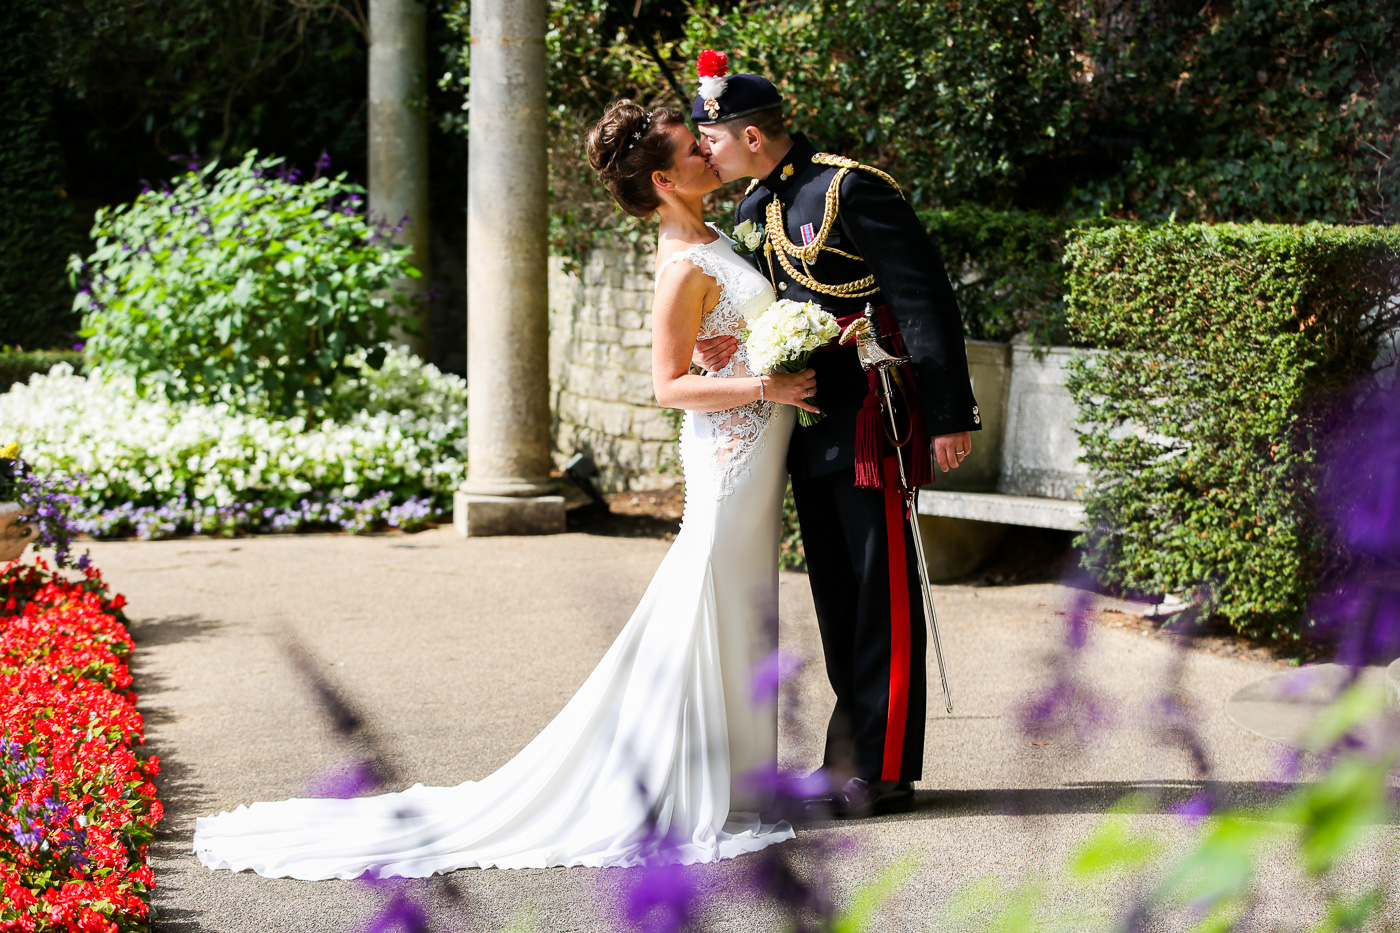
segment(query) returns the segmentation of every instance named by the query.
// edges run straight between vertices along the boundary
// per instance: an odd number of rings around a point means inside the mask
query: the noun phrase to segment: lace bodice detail
[[[748,472],[747,463],[762,444],[763,436],[776,406],[773,402],[755,401],[732,409],[714,412],[687,412],[682,427],[680,449],[689,495],[703,488],[716,495],[727,495],[735,478]],[[721,233],[717,240],[675,252],[658,269],[658,276],[669,264],[687,260],[717,282],[721,292],[715,307],[702,316],[699,337],[732,336],[740,339],[738,349],[724,368],[708,375],[718,378],[756,375],[748,366],[748,348],[741,337],[749,319],[759,316],[775,299],[770,283],[733,250],[733,241]]]

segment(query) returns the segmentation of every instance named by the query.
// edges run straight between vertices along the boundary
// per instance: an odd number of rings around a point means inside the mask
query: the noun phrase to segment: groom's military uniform
[[[837,699],[827,736],[826,766],[871,781],[913,781],[921,778],[926,710],[926,629],[915,552],[891,450],[884,449],[884,488],[861,488],[856,483],[857,420],[868,393],[867,377],[852,347],[814,355],[818,404],[828,417],[813,426],[794,429],[788,460],[829,677]],[[737,217],[766,227],[765,243],[754,256],[781,298],[814,302],[839,318],[862,312],[867,303],[888,308],[910,354],[926,438],[980,429],[980,414],[970,387],[960,312],[941,258],[895,181],[883,172],[840,157],[819,153],[802,134],[793,134],[794,146],[771,175],[753,184],[737,209]],[[926,440],[912,456],[931,457]],[[793,250],[782,248],[779,228]]]
[[[813,355],[817,392],[813,400],[827,415],[819,424],[794,429],[788,459],[828,674],[837,701],[828,729],[825,764],[836,776],[909,783],[921,777],[926,711],[926,631],[915,552],[893,449],[881,442],[858,444],[861,410],[872,408],[871,384],[852,346]],[[915,457],[932,457],[927,438],[980,429],[980,414],[971,390],[959,309],[941,258],[895,180],[880,170],[818,151],[802,134],[793,134],[794,146],[767,178],[753,182],[736,211],[736,219],[765,227],[765,242],[751,257],[770,280],[779,298],[814,302],[839,318],[858,314],[869,304],[882,309],[879,319],[898,328],[911,363],[922,423]],[[759,76],[734,75],[721,96],[696,100],[691,114],[697,123],[720,123],[781,105],[775,88]]]

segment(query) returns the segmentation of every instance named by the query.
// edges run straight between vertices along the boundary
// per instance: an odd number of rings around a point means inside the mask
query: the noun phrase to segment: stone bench
[[[954,579],[976,570],[1014,526],[1081,532],[1086,526],[1085,506],[1078,501],[1089,475],[1077,461],[1081,451],[1074,425],[1077,409],[1065,386],[1066,367],[1073,353],[1086,352],[1062,347],[1049,348],[1039,358],[1028,345],[968,341],[969,372],[983,417],[983,430],[973,434],[973,451],[958,470],[937,474],[935,483],[921,490],[919,497],[920,524],[932,581]]]
[[[919,511],[921,515],[1003,524],[1073,531],[1080,531],[1086,527],[1085,508],[1081,503],[1056,499],[994,493],[977,493],[926,489],[920,492]]]

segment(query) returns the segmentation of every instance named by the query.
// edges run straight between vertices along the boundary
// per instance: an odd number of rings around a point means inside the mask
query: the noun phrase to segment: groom
[[[777,89],[761,75],[726,75],[723,54],[708,52],[701,56],[701,93],[691,109],[704,152],[722,181],[753,178],[735,216],[765,229],[763,242],[752,255],[780,298],[814,302],[838,318],[862,312],[867,303],[885,307],[911,355],[924,439],[914,456],[931,457],[941,470],[955,469],[971,450],[970,431],[981,429],[979,411],[970,388],[960,311],[940,257],[895,180],[877,169],[818,152],[803,134],[787,132]],[[879,466],[858,462],[856,422],[870,387],[852,346],[814,355],[818,404],[828,416],[815,426],[795,428],[788,459],[828,675],[837,699],[827,732],[824,766],[834,779],[834,791],[810,804],[812,814],[853,817],[912,810],[912,782],[921,779],[926,710],[925,625],[915,552],[891,448],[883,440]],[[697,343],[696,360],[711,371],[722,367],[738,345],[731,337]]]

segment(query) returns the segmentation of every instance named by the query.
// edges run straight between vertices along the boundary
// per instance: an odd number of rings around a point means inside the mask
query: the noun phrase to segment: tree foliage
[[[555,252],[573,258],[600,240],[619,237],[635,243],[646,225],[618,211],[589,168],[583,151],[586,130],[611,100],[624,96],[688,110],[689,102],[681,100],[667,79],[668,70],[677,79],[690,72],[679,46],[688,13],[680,4],[648,3],[634,17],[632,5],[599,0],[550,0],[546,40],[550,162],[551,246]],[[445,112],[440,125],[465,135],[469,130],[470,74],[470,0],[452,0],[445,19],[458,38],[448,55],[449,67],[439,81],[440,88],[466,95],[460,110]]]
[[[88,131],[111,146],[119,141],[150,158],[185,154],[201,148],[213,155],[241,154],[256,145],[295,155],[289,146],[276,145],[281,123],[294,122],[302,132],[314,130],[314,147],[332,149],[365,106],[363,64],[367,20],[359,0],[52,0],[42,20],[52,52],[47,62],[49,79],[62,86],[73,111],[87,117]]]
[[[885,167],[899,178],[948,258],[970,333],[997,340],[1028,329],[1037,341],[1065,339],[1060,251],[1067,229],[1106,218],[1137,220],[1394,222],[1400,187],[1400,160],[1391,157],[1400,116],[1400,8],[1346,0],[1244,0],[1201,4],[1175,0],[781,0],[773,2],[700,2],[680,16],[673,5],[647,0],[638,9],[597,0],[551,0],[549,33],[552,244],[556,252],[575,256],[595,243],[640,238],[646,226],[615,209],[581,156],[584,132],[610,99],[622,96],[689,108],[695,55],[705,47],[727,49],[736,69],[766,74],[782,88],[791,127],[807,132],[820,147]],[[461,0],[451,21],[464,40],[446,87],[467,86],[468,4]],[[740,189],[737,185],[712,197],[711,212],[725,219]]]
[[[786,0],[737,11],[702,9],[687,24],[687,54],[707,45],[732,49],[741,69],[767,73],[786,91],[792,122],[835,150],[889,167],[906,183],[916,204],[965,202],[1077,216],[1104,214],[1142,219],[1329,221],[1394,220],[1400,175],[1391,154],[1400,106],[1400,8],[1351,0],[1241,0],[1200,4],[1166,0]]]
[[[0,345],[47,346],[57,341],[65,330],[76,330],[76,318],[64,314],[67,305],[63,258],[72,247],[67,230],[69,209],[64,188],[62,160],[52,118],[52,97],[42,74],[43,45],[40,19],[45,4],[32,0],[11,0],[0,11],[0,162],[0,215],[6,219],[0,234]]]

